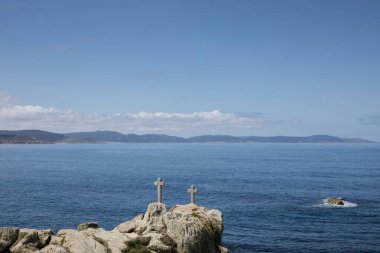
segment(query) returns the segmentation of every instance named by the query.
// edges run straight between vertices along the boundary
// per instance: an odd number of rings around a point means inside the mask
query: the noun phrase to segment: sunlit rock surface
[[[94,222],[80,224],[77,230],[71,229],[62,229],[55,235],[49,230],[21,229],[10,227],[0,227],[0,253],[30,253],[34,252],[43,253],[147,253],[227,253],[227,249],[222,246],[223,220],[222,213],[217,210],[212,210],[192,204],[186,205],[176,205],[168,211],[164,203],[151,203],[144,214],[139,215],[129,221],[123,222],[111,231],[107,231],[100,227]]]

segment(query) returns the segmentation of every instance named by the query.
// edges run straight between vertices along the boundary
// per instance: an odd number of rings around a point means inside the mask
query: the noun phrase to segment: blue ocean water
[[[166,183],[164,190],[164,202],[169,206],[179,203],[189,203],[189,197],[186,191],[192,183],[200,189],[197,199],[199,205],[220,209],[224,214],[225,224],[224,243],[233,253],[248,252],[380,252],[380,145],[374,144],[88,144],[58,145],[0,145],[0,226],[10,226],[59,229],[64,228],[76,228],[78,224],[87,221],[98,221],[103,228],[110,229],[140,213],[144,213],[148,203],[156,201],[155,187],[152,182],[158,177],[162,177]],[[358,205],[351,208],[336,208],[319,205],[323,199],[330,196],[340,196]]]

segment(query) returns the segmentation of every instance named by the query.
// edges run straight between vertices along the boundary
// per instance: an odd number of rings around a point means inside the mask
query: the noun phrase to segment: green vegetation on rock
[[[151,253],[151,251],[146,247],[149,243],[151,239],[150,237],[145,237],[139,236],[137,238],[126,242],[127,248],[122,252],[125,253]]]

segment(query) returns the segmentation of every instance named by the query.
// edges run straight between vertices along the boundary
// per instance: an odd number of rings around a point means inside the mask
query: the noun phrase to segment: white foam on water
[[[344,204],[344,205],[329,204],[327,201],[328,201],[327,197],[326,199],[323,199],[321,204],[312,205],[315,207],[319,207],[336,208],[351,208],[359,206],[355,203],[354,203],[347,201],[343,200]]]

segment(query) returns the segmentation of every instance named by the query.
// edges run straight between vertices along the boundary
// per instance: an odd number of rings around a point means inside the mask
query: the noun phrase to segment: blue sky
[[[364,137],[380,141],[380,1],[250,1],[20,1],[0,0],[0,129],[40,128],[46,130],[62,132],[103,129],[141,133],[153,132],[187,136],[197,134],[272,135],[297,135],[328,134],[346,137]]]

